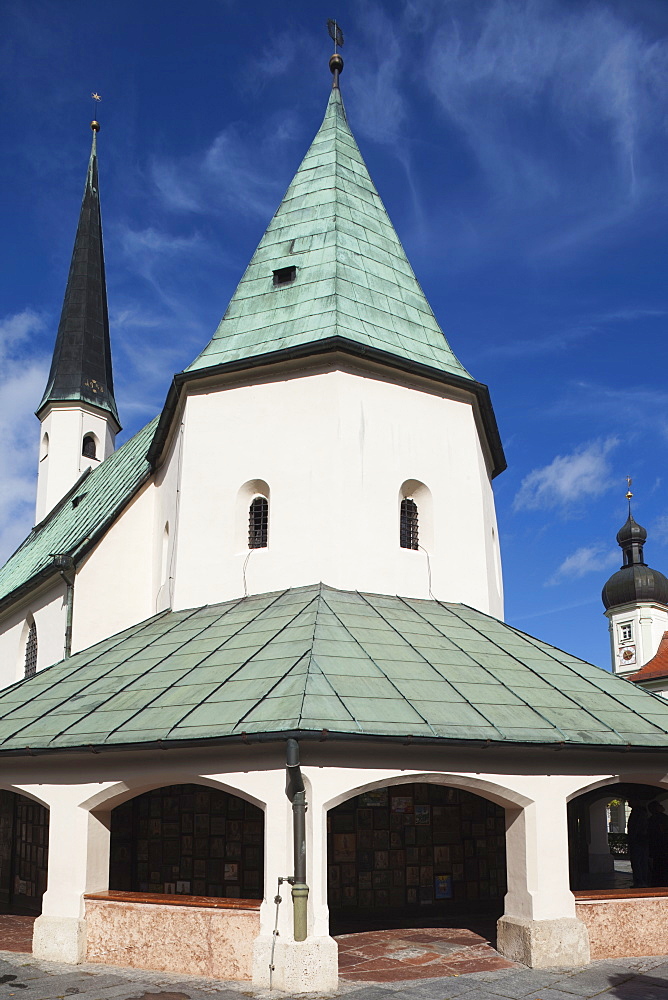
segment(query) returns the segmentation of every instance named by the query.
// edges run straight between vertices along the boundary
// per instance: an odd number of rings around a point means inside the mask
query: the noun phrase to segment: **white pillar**
[[[262,906],[260,933],[255,942],[253,960],[253,986],[263,988],[272,988],[294,994],[332,991],[338,986],[338,946],[329,935],[326,900],[326,818],[321,800],[315,800],[311,785],[307,780],[307,878],[309,886],[308,921],[308,936],[304,942],[295,942],[293,934],[293,911],[290,885],[284,882],[280,889],[279,920],[272,961],[276,907],[274,901],[278,876],[292,875],[293,868],[292,808],[283,790],[283,783],[276,780],[275,790],[266,801],[265,901]],[[305,778],[307,769],[302,768]],[[270,978],[270,967],[274,967]]]
[[[614,858],[609,850],[607,802],[604,798],[592,803],[589,809],[589,873],[606,873],[614,871]]]
[[[575,916],[575,901],[569,886],[569,868],[566,800],[547,780],[540,797],[523,809],[506,808],[506,840],[508,891],[506,895],[504,915],[498,922],[498,949],[506,957],[534,968],[586,964],[589,960],[589,946],[586,926]]]
[[[74,964],[85,961],[86,949],[84,893],[108,889],[109,853],[109,814],[95,815],[79,807],[76,803],[85,798],[80,787],[59,789],[59,796],[50,809],[48,865],[48,888],[43,898],[42,913],[35,922],[33,936],[33,954],[37,958]]]

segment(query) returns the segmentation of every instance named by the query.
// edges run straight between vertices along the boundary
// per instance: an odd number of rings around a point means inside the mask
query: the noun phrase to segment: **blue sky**
[[[345,30],[343,93],[352,129],[420,281],[455,352],[476,379],[489,384],[510,468],[495,481],[509,622],[597,663],[609,665],[607,627],[599,597],[601,585],[620,561],[613,536],[625,517],[625,475],[634,476],[635,514],[651,533],[645,553],[651,565],[668,572],[666,332],[668,328],[666,161],[668,157],[668,5],[662,0],[399,0],[381,2],[300,0],[279,6],[264,0],[141,1],[5,0],[0,15],[0,233],[0,558],[6,557],[32,525],[38,424],[32,413],[42,394],[61,305],[90,144],[91,90],[101,93],[100,172],[116,386],[125,439],[161,408],[172,374],[189,363],[211,336],[262,233],[320,123],[329,89],[327,17],[337,17]]]

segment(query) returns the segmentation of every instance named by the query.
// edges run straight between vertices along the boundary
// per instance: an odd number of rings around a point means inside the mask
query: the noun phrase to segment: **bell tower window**
[[[90,434],[84,435],[82,446],[82,455],[86,458],[95,460],[97,458],[96,451],[96,445],[94,436]]]
[[[268,541],[268,501],[265,497],[257,496],[252,500],[249,510],[249,520],[248,549],[254,549],[263,548],[267,547]]]
[[[400,546],[403,548],[417,550],[419,547],[418,524],[418,507],[414,500],[410,498],[405,498],[401,500],[400,513]]]
[[[26,642],[25,652],[24,675],[27,678],[34,676],[36,672],[37,662],[38,647],[36,623],[33,619],[30,625]]]

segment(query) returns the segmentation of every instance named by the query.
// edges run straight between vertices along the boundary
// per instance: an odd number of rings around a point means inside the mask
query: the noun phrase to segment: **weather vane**
[[[343,69],[343,60],[340,54],[338,53],[337,48],[343,46],[344,42],[343,32],[335,20],[328,18],[327,25],[329,34],[334,43],[335,52],[329,61],[329,66],[333,76],[332,86],[334,90],[339,88],[339,76]]]
[[[328,19],[327,26],[330,37],[334,42],[335,52],[336,54],[337,47],[343,46],[344,42],[344,38],[342,30],[335,20],[331,19]]]
[[[96,119],[96,104],[102,100],[101,96],[96,92],[92,92],[91,97],[93,104],[93,120],[91,123],[91,128],[95,133],[99,131],[100,127]]]
[[[625,495],[629,505],[629,517],[631,514],[631,500],[634,494],[631,492],[632,478],[629,476],[626,477],[627,485],[627,491]]]

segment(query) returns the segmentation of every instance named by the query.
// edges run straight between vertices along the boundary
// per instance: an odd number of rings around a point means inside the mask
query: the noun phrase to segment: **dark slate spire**
[[[631,495],[630,490],[627,494],[628,504],[628,519],[617,534],[617,541],[623,552],[623,566],[609,578],[602,591],[602,599],[606,610],[626,604],[633,604],[641,601],[668,604],[668,580],[664,574],[649,567],[644,560],[644,546],[647,536],[647,530],[634,520],[631,510]]]
[[[53,402],[83,402],[106,411],[119,423],[114,395],[99,194],[96,141],[99,124],[92,121],[93,139],[81,210],[49,377],[43,398],[36,412],[38,417],[47,404]]]

